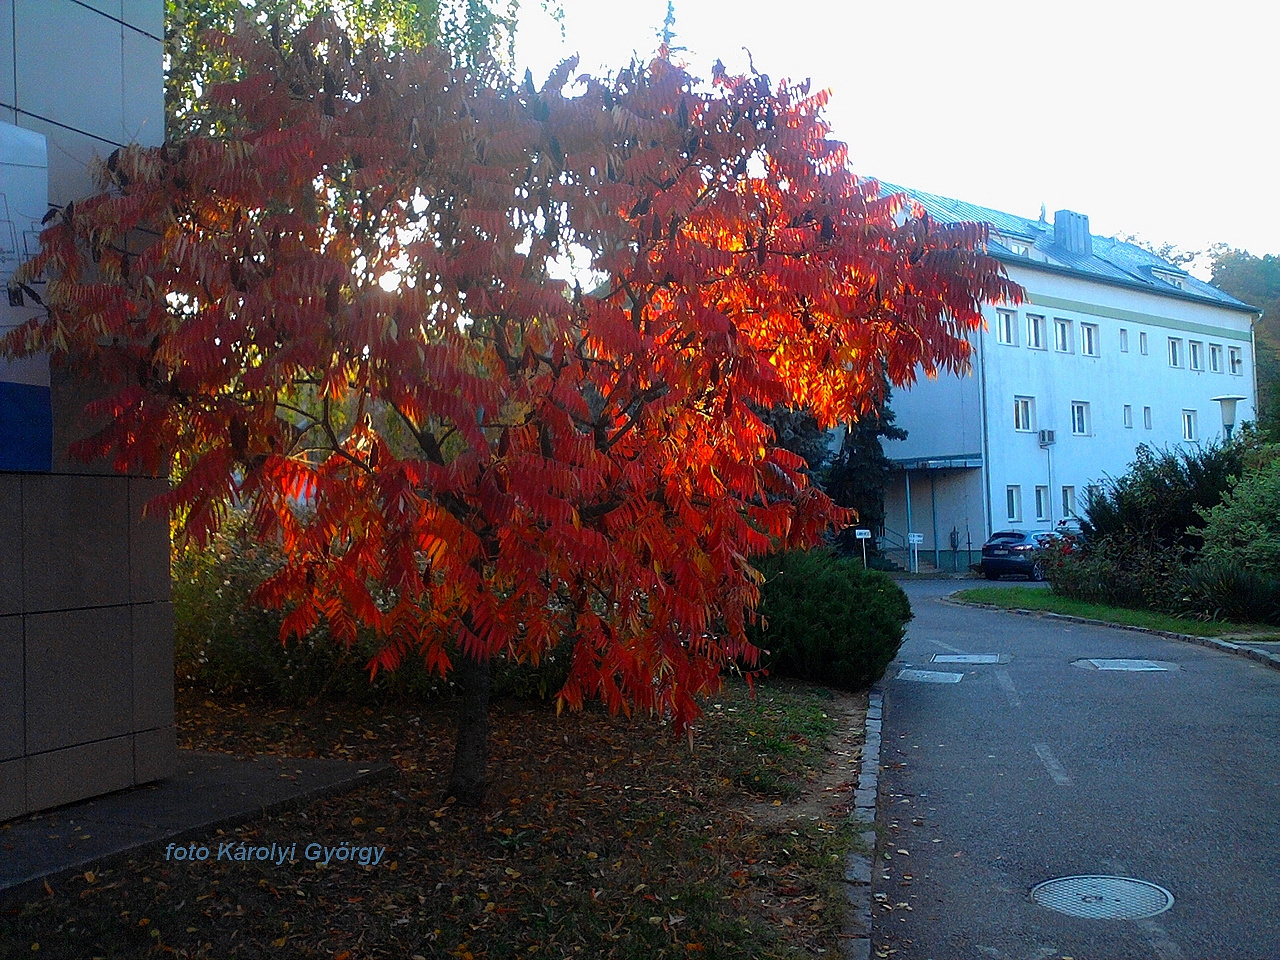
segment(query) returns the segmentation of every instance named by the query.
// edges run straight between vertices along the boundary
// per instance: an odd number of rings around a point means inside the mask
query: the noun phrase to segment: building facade
[[[142,505],[166,487],[163,478],[117,475],[104,463],[86,464],[67,458],[68,445],[86,432],[81,410],[99,388],[36,359],[17,364],[0,363],[0,820],[168,776],[176,761],[173,709],[173,621],[170,601],[168,524],[164,518],[142,520]],[[47,205],[60,207],[95,190],[90,162],[129,142],[163,142],[163,0],[0,0],[0,269],[6,281],[16,264],[30,255]],[[36,307],[12,291],[0,316],[0,327],[24,320]]]
[[[987,328],[973,333],[971,367],[966,373],[919,380],[911,389],[894,392],[891,406],[908,439],[885,442],[885,452],[897,468],[887,496],[883,545],[889,552],[904,549],[909,533],[921,534],[920,556],[946,570],[963,570],[979,559],[980,546],[993,532],[1006,529],[1047,530],[1082,511],[1088,486],[1124,473],[1141,443],[1161,450],[1222,439],[1225,413],[1236,423],[1254,419],[1255,392],[1252,326],[1258,312],[1140,247],[1090,234],[1087,216],[1059,210],[1052,221],[1030,220],[924,193],[907,190],[934,219],[946,222],[985,221],[993,227],[989,249],[1027,294],[1021,304],[992,304],[983,309]]]

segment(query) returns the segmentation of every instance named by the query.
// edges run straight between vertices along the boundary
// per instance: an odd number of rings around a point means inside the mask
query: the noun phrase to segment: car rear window
[[[1025,533],[1018,531],[1008,531],[994,533],[988,543],[1019,543],[1025,539]]]

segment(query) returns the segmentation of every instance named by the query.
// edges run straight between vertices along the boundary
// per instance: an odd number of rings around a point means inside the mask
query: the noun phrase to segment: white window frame
[[[1027,314],[1027,348],[1037,350],[1047,350],[1047,345],[1045,339],[1045,316]]]
[[[1120,352],[1126,353],[1129,352],[1129,340],[1127,328],[1119,328],[1119,346]]]
[[[1049,519],[1050,488],[1046,485],[1035,485],[1035,509],[1037,521],[1044,521]]]
[[[1151,430],[1153,421],[1152,414],[1152,408],[1149,406],[1143,406],[1143,417],[1144,429]]]
[[[1073,353],[1072,321],[1064,318],[1054,318],[1055,351],[1061,353]]]
[[[1090,418],[1089,403],[1082,401],[1071,401],[1071,427],[1073,436],[1090,436]]]
[[[1208,348],[1209,366],[1210,371],[1214,373],[1223,373],[1223,364],[1222,360],[1223,350],[1222,345],[1210,343]]]
[[[1122,411],[1122,420],[1124,428],[1129,429],[1133,429],[1133,410],[1132,405],[1124,404]]]
[[[1006,310],[997,310],[997,342],[1007,345],[1018,346],[1017,332],[1018,334],[1016,311]]]
[[[1098,324],[1080,323],[1081,354],[1085,356],[1096,357],[1100,356],[1099,347],[1099,329]]]
[[[1194,442],[1198,440],[1197,417],[1197,411],[1193,409],[1182,409],[1182,426],[1183,440],[1189,442]]]
[[[1168,337],[1168,358],[1169,366],[1173,368],[1181,368],[1183,365],[1183,342],[1182,338]]]
[[[1148,355],[1148,338],[1146,332],[1140,331],[1139,334],[1139,351],[1141,355]]]
[[[1074,485],[1065,485],[1061,487],[1062,495],[1063,516],[1064,518],[1077,516],[1076,511],[1076,504],[1075,489]]]
[[[1190,370],[1197,371],[1204,371],[1204,343],[1199,341],[1188,340],[1188,364]]]
[[[1228,348],[1228,367],[1229,371],[1232,375],[1239,376],[1243,376],[1243,351],[1241,347],[1232,346]]]
[[[1016,432],[1035,432],[1035,401],[1034,397],[1014,396],[1014,428]]]
[[[1021,490],[1020,485],[1008,485],[1006,488],[1006,507],[1007,521],[1011,523],[1018,523],[1023,521],[1022,513]]]

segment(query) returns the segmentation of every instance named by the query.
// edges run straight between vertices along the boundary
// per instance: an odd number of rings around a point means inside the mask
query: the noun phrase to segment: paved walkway
[[[270,757],[247,759],[228,755],[180,750],[177,774],[167,780],[0,824],[0,900],[17,898],[58,877],[83,870],[98,862],[153,844],[206,839],[212,831],[237,825],[273,810],[300,805],[394,774],[394,768],[384,764],[356,764],[343,761]]]
[[[1275,960],[1280,952],[1280,672],[1235,653],[1132,631],[939,603],[956,583],[905,583],[916,614],[903,649],[885,677],[880,821],[886,829],[873,882],[874,943],[900,960]],[[1173,907],[1140,920],[1092,919],[1054,911],[1032,901],[1031,890],[1042,881],[1084,875],[1113,875],[1148,881],[1173,893]],[[1154,668],[1124,671],[1108,661],[1158,661]],[[996,662],[939,662],[936,658],[993,655]]]

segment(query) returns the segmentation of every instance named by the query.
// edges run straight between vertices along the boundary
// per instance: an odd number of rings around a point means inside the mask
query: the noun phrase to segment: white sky
[[[849,143],[852,166],[857,173],[1029,217],[1066,207],[1088,215],[1095,235],[1130,234],[1195,250],[1220,241],[1256,254],[1280,253],[1280,69],[1276,68],[1280,7],[1274,0],[1187,2],[996,0],[903,0],[873,6],[849,0],[676,0],[676,38],[694,74],[707,79],[717,57],[732,70],[745,70],[748,47],[758,69],[774,79],[807,77],[833,92],[828,114],[835,136]],[[653,54],[667,0],[563,0],[566,38],[535,0],[524,0],[517,50],[520,71],[529,65],[539,83],[561,58],[578,52],[586,72],[617,71],[635,52]]]

